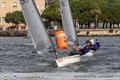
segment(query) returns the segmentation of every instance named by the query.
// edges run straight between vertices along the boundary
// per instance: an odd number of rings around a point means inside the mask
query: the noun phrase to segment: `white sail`
[[[38,9],[36,7],[34,0],[20,0],[21,5],[24,16],[27,24],[29,28],[31,37],[34,44],[34,46],[38,53],[47,53],[48,51],[48,49],[51,45],[51,43],[48,35],[46,31],[42,21],[39,14]]]
[[[70,8],[68,0],[59,0],[61,13],[62,21],[64,30],[67,36],[68,42],[70,42],[74,43],[75,40],[76,42],[76,36],[74,26],[72,17]]]

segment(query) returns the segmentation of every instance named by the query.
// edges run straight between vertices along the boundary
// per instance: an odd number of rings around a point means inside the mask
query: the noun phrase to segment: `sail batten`
[[[32,0],[20,0],[21,5],[22,9],[26,22],[29,27],[31,37],[34,44],[35,49],[39,52],[41,53],[45,53],[48,52],[48,49],[51,45],[51,43],[48,35],[46,31],[43,23],[40,16],[35,4],[36,3]]]
[[[62,21],[64,30],[67,36],[68,42],[70,42],[74,43],[76,40],[76,36],[74,26],[71,12],[68,0],[59,0],[61,12]]]

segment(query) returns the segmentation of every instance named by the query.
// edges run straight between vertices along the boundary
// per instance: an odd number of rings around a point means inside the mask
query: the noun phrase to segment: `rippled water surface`
[[[0,72],[120,72],[120,37],[118,36],[109,37],[107,36],[103,36],[99,37],[93,37],[99,40],[101,44],[101,49],[97,51],[95,56],[79,63],[73,64],[68,66],[64,68],[60,68],[56,67],[56,66],[53,61],[54,61],[54,59],[53,54],[46,54],[38,55],[38,54],[34,52],[34,47],[31,45],[26,46],[23,44],[30,42],[29,40],[21,38],[0,38]],[[82,44],[87,38],[88,37],[79,37],[79,43]]]

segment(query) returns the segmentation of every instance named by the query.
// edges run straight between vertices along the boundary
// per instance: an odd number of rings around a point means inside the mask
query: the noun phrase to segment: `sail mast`
[[[71,12],[68,0],[59,0],[61,13],[62,21],[64,30],[67,36],[68,42],[72,42],[74,44],[75,41],[77,40],[76,35],[75,29],[74,26]]]

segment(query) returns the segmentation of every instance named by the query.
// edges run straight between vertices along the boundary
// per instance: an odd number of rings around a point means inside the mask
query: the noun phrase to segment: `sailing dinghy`
[[[24,17],[25,17],[26,22],[29,27],[31,38],[34,44],[34,46],[38,54],[50,53],[49,52],[50,45],[51,47],[52,45],[51,41],[46,31],[42,21],[39,14],[38,9],[37,9],[34,1],[32,0],[20,0],[21,5]],[[55,60],[58,66],[58,67],[62,67],[71,63],[74,63],[80,61],[79,55],[72,56],[68,57],[62,58],[57,59],[57,54],[55,53],[56,58]],[[71,35],[73,35],[68,37],[72,37],[68,40],[75,41],[75,34],[73,31]],[[70,61],[71,59],[72,61],[72,62]],[[71,32],[70,30],[69,32]],[[62,64],[61,62],[62,60]],[[74,31],[74,28],[73,29]]]
[[[67,38],[69,49],[70,51],[72,49],[76,41],[78,44],[78,42],[75,30],[74,26],[71,12],[69,4],[69,1],[67,0],[59,0],[60,8],[61,12],[62,22],[64,30],[65,34],[66,32]],[[63,67],[70,64],[76,63],[81,61],[81,57],[83,56],[77,55],[72,55],[74,56],[63,57],[59,59],[56,59],[56,64],[57,62],[58,67]],[[91,50],[86,54],[85,53],[84,57],[92,57],[93,56],[95,52],[92,50]]]
[[[26,22],[29,27],[31,38],[33,42],[35,48],[38,54],[50,53],[49,52],[51,46],[54,47],[51,40],[46,31],[40,16],[37,8],[36,7],[34,0],[20,0],[21,5],[24,17],[25,17]],[[73,44],[68,46],[70,46],[69,49],[71,49],[71,48],[76,40],[77,40],[76,37],[76,36],[73,23],[71,14],[69,5],[68,0],[60,0],[60,4],[62,17],[62,21],[64,26],[64,29],[66,33],[68,39],[68,43],[69,42]],[[54,49],[54,53],[56,54],[54,54],[56,58],[55,60],[57,64],[58,67],[63,67],[72,63],[80,62],[81,56],[79,55],[70,56],[66,57],[58,58],[58,56],[57,56],[55,48]]]
[[[66,34],[68,43],[68,50],[71,50],[76,40],[77,40],[74,27],[71,13],[69,4],[68,0],[59,0],[60,8],[61,12],[62,22],[65,34]],[[80,62],[80,55],[73,55],[75,56],[70,56],[64,57],[57,59],[56,58],[56,62],[58,66],[59,67],[63,67],[70,64],[78,62]]]

